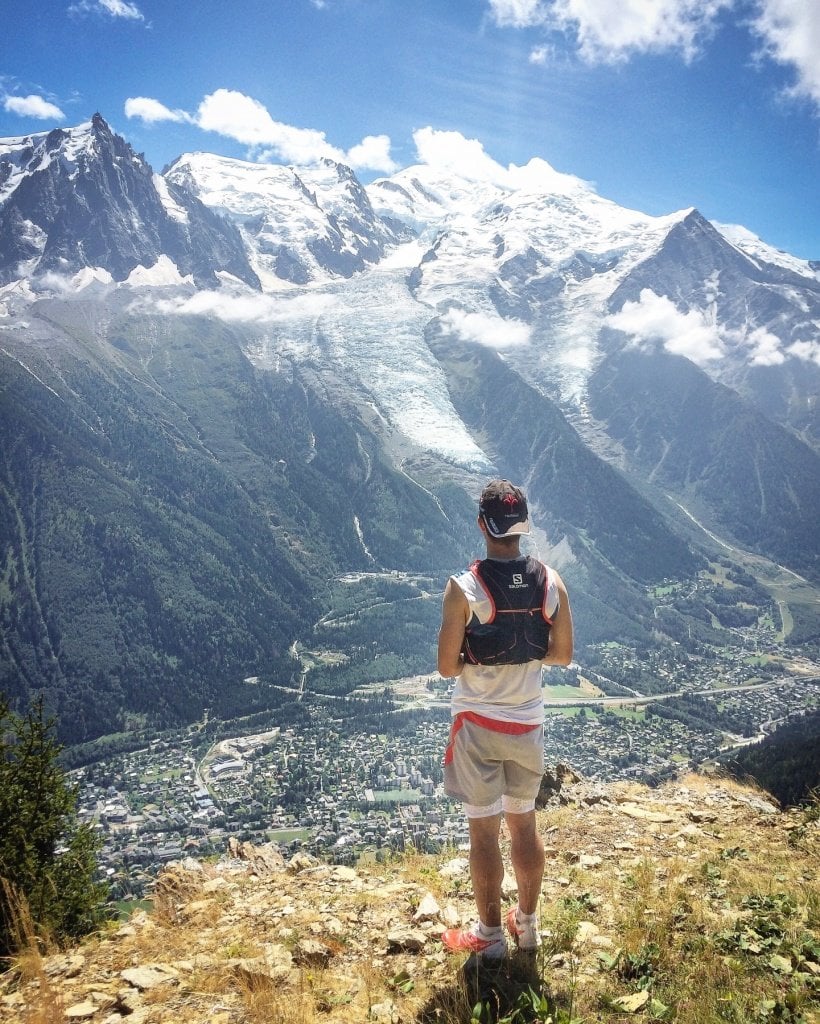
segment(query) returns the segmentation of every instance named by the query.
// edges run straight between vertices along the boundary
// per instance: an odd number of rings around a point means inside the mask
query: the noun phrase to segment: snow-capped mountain
[[[586,378],[599,360],[599,335],[612,293],[636,265],[655,251],[688,211],[658,219],[625,209],[600,197],[581,181],[557,174],[544,164],[540,174],[531,174],[524,187],[470,186],[469,182],[442,178],[425,167],[414,167],[369,187],[381,216],[419,229],[424,223],[436,233],[413,278],[415,298],[461,327],[461,333],[469,336],[469,315],[486,318],[487,326],[495,329],[498,347],[504,347],[506,330],[514,337],[517,324],[528,324],[527,343],[516,346],[515,358],[529,378],[553,390],[557,384],[562,398],[571,405],[582,402]]]
[[[68,277],[89,266],[107,272],[115,281],[124,281],[136,267],[151,268],[162,255],[168,257],[183,277],[190,274],[198,285],[216,284],[218,272],[227,272],[251,287],[259,287],[236,229],[189,194],[159,176],[96,114],[91,121],[76,128],[0,141],[0,283],[50,272]]]
[[[589,406],[590,382],[604,359],[631,347],[681,355],[817,447],[820,437],[816,397],[820,384],[820,280],[813,266],[772,249],[739,227],[716,229],[691,209],[658,218],[625,209],[599,196],[588,184],[537,159],[497,181],[472,181],[445,171],[417,165],[363,188],[350,169],[328,161],[309,169],[262,165],[200,153],[182,156],[158,176],[97,116],[85,126],[0,143],[0,271],[5,281],[87,269],[120,282],[168,285],[189,274],[198,288],[236,279],[272,295],[256,304],[185,296],[167,310],[225,312],[230,320],[265,326],[262,338],[248,340],[250,357],[265,366],[285,350],[305,359],[318,348],[339,379],[361,389],[385,418],[386,430],[470,470],[492,461],[464,439],[425,336],[432,325],[455,343],[486,345],[512,361],[524,379],[555,399],[590,443],[601,443],[602,425]]]
[[[272,642],[279,657],[298,634],[329,576],[460,565],[474,541],[474,493],[493,474],[521,479],[531,493],[536,549],[571,581],[580,635],[601,638],[656,627],[646,587],[666,577],[690,578],[706,558],[735,549],[820,583],[820,282],[816,265],[777,251],[736,226],[711,225],[695,209],[656,218],[618,206],[540,160],[487,181],[413,166],[363,188],[350,169],[330,162],[299,169],[187,153],[158,175],[97,116],[88,125],[0,142],[0,363],[5,388],[0,427],[13,442],[2,474],[2,527],[13,541],[0,610],[15,625],[0,664],[8,679],[34,680],[25,687],[80,673],[129,689],[153,670],[160,648],[189,686],[219,688],[219,660],[197,645],[200,632],[239,652],[249,675]],[[95,652],[94,624],[75,629],[75,617],[91,615],[88,593],[114,595],[105,606],[105,648],[126,651],[117,684]],[[67,618],[52,637],[48,610],[59,604]]]
[[[712,222],[714,227],[729,241],[749,257],[761,263],[781,267],[809,280],[820,278],[820,261],[810,261],[797,258],[786,252],[769,245],[748,229],[740,225]]]
[[[521,186],[476,185],[445,178],[428,168],[414,167],[368,186],[374,207],[386,221],[407,225],[429,242],[412,277],[414,296],[467,336],[481,333],[481,317],[499,349],[523,336],[527,343],[515,345],[515,362],[527,378],[558,397],[581,430],[588,418],[587,385],[595,369],[611,349],[631,344],[684,355],[715,380],[737,389],[778,422],[798,430],[816,447],[820,442],[817,396],[820,385],[820,273],[815,265],[774,249],[740,227],[713,226],[692,209],[658,218],[616,206],[576,179],[547,170]],[[617,316],[628,302],[627,316]]]
[[[635,343],[685,355],[717,381],[738,389],[776,420],[805,434],[813,445],[820,437],[815,396],[820,378],[816,337],[818,274],[812,265],[780,253],[736,227],[719,233],[692,209],[657,218],[625,209],[597,195],[589,185],[538,160],[505,183],[475,182],[425,166],[411,167],[362,189],[350,171],[328,162],[318,168],[281,168],[196,154],[183,156],[166,173],[170,180],[192,190],[207,205],[233,218],[244,235],[255,268],[268,290],[287,282],[332,288],[335,302],[346,290],[331,287],[334,278],[362,277],[346,291],[364,325],[370,292],[374,309],[380,306],[384,274],[398,281],[405,313],[394,318],[401,325],[436,317],[459,338],[478,339],[496,348],[515,347],[515,362],[526,379],[558,398],[579,429],[591,437],[601,434],[589,408],[587,389],[591,375],[612,348]],[[350,354],[352,376],[378,382],[362,364],[362,351],[373,353],[406,333],[374,316],[375,344],[361,331],[346,330],[333,355],[343,361],[345,344]],[[637,337],[613,329],[624,304],[636,305]],[[436,373],[419,331],[419,359]],[[710,341],[687,347],[685,338],[692,329]],[[317,320],[317,332],[332,344],[335,331]],[[373,400],[394,405],[395,387]],[[711,249],[705,256],[698,254],[708,238]],[[776,375],[760,370],[777,365]]]
[[[280,280],[299,285],[330,276],[349,277],[382,259],[387,245],[396,241],[394,233],[375,215],[364,190],[350,169],[326,159],[320,166],[301,169],[252,163],[201,153],[183,155],[163,173],[169,184],[183,187],[210,208],[229,216],[238,226],[258,274],[268,288],[275,288]]]

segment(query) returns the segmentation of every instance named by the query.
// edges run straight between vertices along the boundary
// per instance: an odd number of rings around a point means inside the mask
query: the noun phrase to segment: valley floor
[[[467,841],[461,809],[441,793],[441,758],[450,725],[445,697],[427,688],[432,676],[399,681],[393,690],[392,707],[380,717],[378,726],[363,727],[356,705],[306,692],[301,704],[310,724],[296,729],[275,725],[249,733],[236,722],[229,733],[203,751],[198,726],[172,744],[160,739],[147,748],[80,769],[81,817],[96,822],[104,837],[102,863],[117,898],[139,897],[163,864],[183,856],[223,853],[231,836],[262,843],[275,838],[291,853],[301,850],[347,865],[417,846],[430,852]],[[726,748],[755,740],[778,723],[820,705],[820,675],[784,673],[767,680],[703,691],[706,713],[729,723],[742,722],[747,735],[727,727],[651,712],[661,706],[662,696],[608,698],[588,695],[589,687],[557,687],[558,697],[545,690],[548,707],[545,735],[547,763],[564,762],[591,782],[630,780],[658,783],[696,766],[709,766]]]

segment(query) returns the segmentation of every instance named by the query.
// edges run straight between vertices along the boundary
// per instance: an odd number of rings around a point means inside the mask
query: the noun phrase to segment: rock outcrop
[[[84,1020],[106,1024],[157,1022],[325,1021],[330,1022],[468,1020],[459,1013],[473,997],[511,1000],[530,985],[560,1003],[574,998],[576,1008],[599,1006],[597,1020],[623,1020],[623,1014],[660,1013],[677,965],[685,964],[676,983],[677,1021],[703,1021],[686,1002],[697,997],[696,943],[722,951],[718,962],[732,961],[738,1000],[745,985],[757,1001],[780,1005],[799,983],[808,1022],[812,989],[820,972],[818,924],[810,909],[816,894],[820,829],[810,813],[782,813],[761,794],[734,784],[693,777],[656,790],[622,784],[596,787],[563,778],[560,801],[537,817],[548,854],[540,912],[545,945],[534,960],[515,953],[491,982],[440,946],[440,930],[472,921],[473,907],[468,861],[464,850],[437,858],[412,854],[353,867],[326,864],[301,854],[286,862],[275,848],[235,842],[220,863],[206,864],[191,860],[171,864],[159,878],[151,912],[142,909],[70,952],[41,955],[30,949],[12,971],[0,977],[0,1016],[5,1021]],[[779,949],[769,942],[762,957],[752,958],[742,945],[767,898],[789,918],[789,942]],[[505,900],[515,901],[515,880],[509,868],[504,881]],[[789,889],[803,890],[803,905]]]

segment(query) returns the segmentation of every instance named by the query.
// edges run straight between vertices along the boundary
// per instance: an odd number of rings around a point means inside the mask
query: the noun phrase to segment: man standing
[[[511,837],[511,857],[518,887],[518,903],[506,916],[506,926],[520,949],[535,949],[541,943],[535,914],[544,870],[544,846],[536,831],[535,802],[543,773],[543,707],[541,665],[569,665],[573,649],[572,617],[566,589],[558,574],[536,559],[519,553],[520,536],[529,533],[528,505],[523,491],[506,480],[494,480],[485,487],[479,502],[478,525],[485,538],[487,557],[448,581],[444,595],[438,646],[438,672],[456,679],[452,700],[453,724],[445,756],[444,791],[463,802],[470,833],[470,870],[479,920],[469,929],[448,929],[441,937],[446,947],[500,960],[508,951],[501,920],[502,859],[498,842],[502,812]]]

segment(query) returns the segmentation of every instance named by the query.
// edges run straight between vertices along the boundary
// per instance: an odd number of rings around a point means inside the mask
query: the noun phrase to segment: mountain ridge
[[[686,618],[668,629],[648,595],[667,576],[696,581],[705,564],[731,542],[806,577],[805,595],[820,583],[815,516],[818,475],[814,312],[820,287],[799,262],[766,263],[764,243],[727,239],[692,209],[657,219],[618,207],[578,180],[538,165],[483,183],[420,166],[363,187],[350,169],[330,162],[311,168],[282,168],[206,156],[181,156],[160,177],[97,116],[81,128],[0,142],[0,409],[7,441],[1,473],[0,512],[6,542],[0,608],[7,629],[0,668],[16,699],[51,690],[75,741],[161,711],[177,721],[198,716],[219,691],[254,702],[240,680],[270,669],[285,686],[297,669],[285,653],[319,623],[329,581],[369,569],[400,592],[399,573],[428,573],[417,622],[403,622],[401,601],[386,601],[395,619],[378,641],[398,648],[412,625],[420,637],[412,664],[431,657],[437,617],[435,586],[477,551],[473,501],[487,477],[515,475],[529,486],[537,516],[534,550],[554,559],[576,594],[581,645],[638,629],[661,644],[678,643]],[[88,678],[113,698],[95,706],[93,727],[82,708]],[[707,532],[682,531],[675,505],[692,510]],[[225,652],[204,667],[200,631]],[[181,666],[178,701],[166,697],[161,683]],[[355,646],[331,656],[366,658],[359,632]],[[71,637],[87,637],[92,665],[72,645]],[[698,636],[717,629],[695,623]]]
[[[153,265],[160,255],[170,255],[183,275],[190,272],[201,284],[216,283],[215,268],[226,270],[252,286],[258,285],[234,230],[197,201],[166,186],[162,194],[157,189],[152,171],[124,140],[114,134],[99,114],[75,131],[60,129],[30,139],[37,144],[24,147],[22,157],[28,160],[26,170],[0,204],[0,282],[13,281],[20,265],[29,264],[32,273],[56,272],[67,275],[85,267],[104,267],[117,280],[124,280],[137,265]],[[10,177],[9,153],[2,153],[0,180]]]

